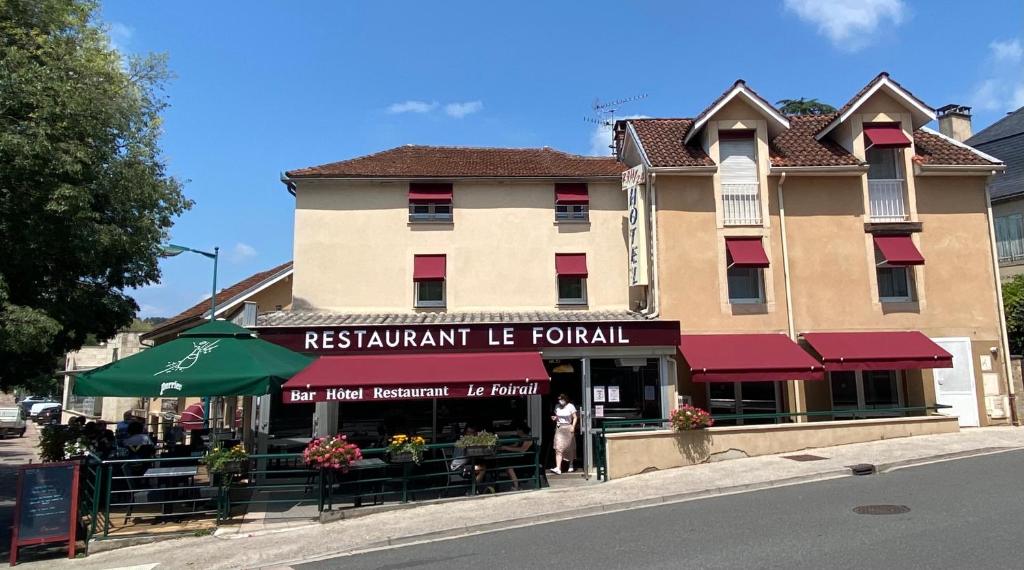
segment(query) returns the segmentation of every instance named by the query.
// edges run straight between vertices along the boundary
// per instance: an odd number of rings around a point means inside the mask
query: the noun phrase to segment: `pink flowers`
[[[670,415],[670,420],[673,428],[680,431],[685,430],[689,430],[700,429],[713,426],[714,420],[708,412],[702,409],[686,404],[680,408],[672,411]]]
[[[317,438],[311,441],[303,452],[303,458],[307,465],[318,468],[339,470],[343,472],[347,471],[352,462],[362,459],[362,454],[358,445],[348,442],[346,435],[337,435]]]

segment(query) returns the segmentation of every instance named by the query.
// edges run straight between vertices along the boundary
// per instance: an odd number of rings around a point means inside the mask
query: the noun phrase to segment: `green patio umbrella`
[[[83,396],[189,397],[232,396],[257,396],[266,394],[312,362],[311,358],[255,337],[250,330],[226,321],[212,321],[187,330],[173,340],[79,375],[74,384],[73,393]]]

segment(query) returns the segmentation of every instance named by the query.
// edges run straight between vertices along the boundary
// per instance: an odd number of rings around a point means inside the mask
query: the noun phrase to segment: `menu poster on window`
[[[644,387],[644,396],[646,401],[652,401],[656,400],[656,390],[654,386],[649,385]]]
[[[620,402],[620,390],[619,386],[607,386],[607,401],[611,403],[616,403]]]
[[[603,418],[604,416],[604,406],[602,405],[596,405],[594,414],[596,418]]]
[[[602,402],[602,403],[606,401],[606,386],[593,386],[593,398],[594,402]]]

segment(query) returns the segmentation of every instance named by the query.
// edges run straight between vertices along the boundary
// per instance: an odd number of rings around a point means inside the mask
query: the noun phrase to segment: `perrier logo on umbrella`
[[[85,396],[114,396],[159,397],[167,393],[175,397],[256,396],[267,394],[311,362],[311,358],[257,338],[247,329],[227,321],[212,321],[186,331],[173,340],[77,376],[73,389],[74,394]]]

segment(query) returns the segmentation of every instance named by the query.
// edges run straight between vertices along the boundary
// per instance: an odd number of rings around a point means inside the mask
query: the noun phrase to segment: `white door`
[[[969,338],[932,339],[953,356],[953,368],[933,368],[937,404],[953,406],[953,408],[939,411],[947,415],[957,415],[960,426],[980,426],[973,365],[973,357]]]

